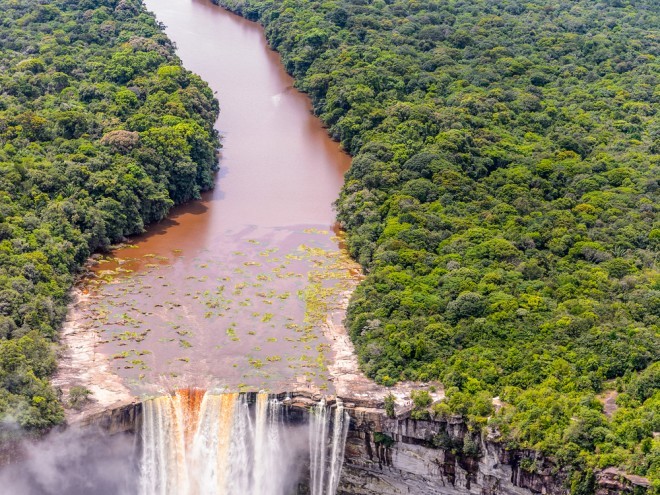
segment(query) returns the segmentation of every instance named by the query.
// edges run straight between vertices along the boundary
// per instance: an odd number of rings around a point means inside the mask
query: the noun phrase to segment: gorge
[[[448,192],[471,196],[465,185],[453,189],[451,166],[434,154],[448,142],[418,156],[403,147],[367,143],[363,120],[356,120],[347,138],[334,127],[328,131],[349,150],[368,149],[343,181],[351,161],[312,113],[322,114],[330,74],[314,74],[300,86],[315,96],[313,102],[296,90],[259,26],[204,0],[146,0],[146,5],[165,26],[184,64],[208,82],[223,108],[216,127],[223,140],[216,186],[199,200],[177,206],[168,217],[107,253],[93,255],[75,293],[62,334],[62,354],[52,382],[66,405],[70,431],[53,431],[43,444],[28,445],[10,461],[32,473],[41,462],[60,475],[23,481],[13,466],[0,474],[0,484],[19,487],[17,493],[59,493],[55,480],[86,465],[63,489],[69,494],[88,493],[90,480],[98,480],[97,493],[148,494],[398,495],[414,493],[445,495],[644,493],[652,486],[646,478],[624,472],[652,473],[652,446],[657,444],[650,399],[644,425],[634,429],[608,422],[617,409],[640,408],[652,392],[652,372],[635,386],[636,374],[654,360],[652,317],[624,337],[637,343],[629,364],[608,368],[618,354],[602,350],[610,339],[584,338],[584,350],[593,344],[608,360],[589,360],[569,346],[597,320],[592,311],[574,327],[571,318],[592,304],[548,304],[531,292],[554,286],[539,280],[548,268],[517,258],[536,255],[540,236],[506,240],[443,217],[442,229],[433,214],[465,207]],[[491,315],[530,328],[530,339],[553,334],[539,322],[555,309],[571,315],[557,321],[565,347],[540,355],[546,343],[529,340],[525,349],[546,368],[518,374],[508,387],[504,371],[529,365],[514,341],[504,365],[497,351],[475,348],[493,361],[480,360],[464,341],[507,336],[513,326],[486,321]],[[266,25],[268,36],[282,45],[286,69],[295,74],[327,39],[313,30],[303,36],[314,48],[300,55],[285,12],[271,2],[228,1],[219,3]],[[593,262],[601,280],[624,292],[635,286],[627,274],[651,272],[650,264],[626,265],[604,256]],[[355,297],[348,321],[364,368],[382,387],[362,374],[344,322],[349,297],[365,275],[348,254],[332,206],[343,186],[339,215],[352,238],[352,256],[371,272]],[[369,108],[369,87],[347,97],[331,87],[328,94],[344,111]],[[375,170],[387,161],[398,162],[402,179],[415,183],[390,201],[377,187],[389,188],[399,173]],[[409,118],[411,110],[403,103],[372,114],[373,123]],[[498,295],[498,285],[520,280],[529,294]],[[352,224],[349,207],[355,199],[368,205],[353,217],[369,223],[372,232]],[[555,202],[578,216],[591,209],[573,205],[574,193]],[[406,230],[417,221],[443,230],[426,235]],[[166,123],[177,126],[177,98],[167,103]],[[51,463],[60,446],[86,445],[70,455]],[[334,11],[325,18],[339,34],[344,19]],[[448,247],[441,244],[465,227],[470,235]],[[516,212],[507,204],[483,222]],[[595,256],[593,245],[583,252],[571,251],[573,258]],[[418,406],[411,391],[423,390],[429,397]],[[390,2],[368,2],[369,8],[386,9]],[[423,242],[426,255],[405,248]],[[617,353],[628,353],[624,339],[614,345]],[[407,135],[415,133],[401,124],[395,132]],[[94,446],[108,444],[106,459]],[[599,401],[610,401],[606,419]],[[412,286],[412,272],[424,286]],[[157,71],[165,79],[172,69]],[[548,409],[537,414],[537,402]]]

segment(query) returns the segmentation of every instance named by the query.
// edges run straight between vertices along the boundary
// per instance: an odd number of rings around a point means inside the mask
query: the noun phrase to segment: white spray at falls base
[[[305,476],[300,467],[309,464],[310,495],[334,495],[339,482],[349,421],[340,400],[332,409],[322,401],[311,410],[308,424],[295,426],[286,423],[285,405],[264,393],[257,394],[255,403],[250,404],[246,394],[212,394],[199,389],[188,389],[144,402],[143,412],[140,492],[144,495],[287,495],[297,492],[297,482]]]

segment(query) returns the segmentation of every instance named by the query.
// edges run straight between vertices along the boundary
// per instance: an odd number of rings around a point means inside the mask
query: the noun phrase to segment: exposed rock
[[[76,422],[76,426],[96,426],[111,434],[124,433],[139,433],[142,423],[142,403],[138,402],[124,405],[116,408],[88,414],[82,417]]]
[[[640,476],[632,475],[627,474],[615,468],[608,468],[597,474],[597,484],[596,495],[613,495],[633,493],[637,493],[640,491],[646,491],[651,485],[648,479]]]
[[[564,494],[569,492],[564,487],[564,474],[549,461],[541,458],[536,453],[524,451],[507,452],[501,444],[484,439],[478,434],[470,433],[461,418],[452,418],[441,421],[427,421],[408,419],[389,419],[378,409],[356,408],[350,412],[352,419],[346,450],[344,468],[338,493],[342,495],[366,495],[371,494],[388,495],[411,494],[447,495],[470,494],[488,495],[503,494],[529,495],[533,493]],[[535,455],[536,471],[532,473],[522,470],[520,460]],[[463,452],[466,436],[477,451],[470,455]]]
[[[72,291],[73,300],[60,334],[60,340],[62,351],[58,361],[58,368],[51,381],[53,386],[60,389],[66,397],[73,386],[82,386],[91,391],[90,401],[81,409],[66,409],[67,422],[85,423],[87,416],[93,416],[117,409],[130,404],[135,404],[137,400],[123,383],[119,376],[112,371],[107,357],[96,350],[97,335],[94,329],[80,323],[85,320],[82,313],[90,296],[81,289],[77,288]]]
[[[324,335],[330,343],[333,355],[328,368],[337,396],[344,397],[350,402],[362,402],[382,406],[385,396],[392,393],[396,400],[396,412],[400,414],[411,408],[410,392],[420,388],[427,389],[434,385],[436,391],[431,393],[432,399],[438,401],[444,398],[444,392],[440,383],[401,382],[393,387],[386,387],[379,385],[369,378],[360,370],[357,356],[353,344],[343,323],[351,294],[361,279],[356,276],[351,279],[352,284],[343,295],[333,311],[329,314],[323,327]],[[349,264],[346,268],[356,272],[360,272],[360,266],[347,258]]]
[[[541,454],[530,450],[506,450],[502,444],[478,433],[470,432],[462,418],[456,417],[436,421],[416,420],[405,417],[393,419],[387,417],[382,409],[370,406],[368,400],[346,397],[342,400],[351,419],[345,452],[345,460],[337,495],[530,495],[535,494],[568,495],[567,473]],[[85,416],[78,424],[100,426],[111,433],[138,432],[141,424],[142,404],[136,403]],[[628,475],[611,467],[597,474],[596,495],[609,495],[645,492],[650,484],[644,477]],[[286,421],[290,423],[306,422],[310,408],[321,398],[307,391],[276,394],[288,409]],[[308,494],[304,478],[298,492]],[[327,403],[332,405],[337,399],[328,396]],[[472,446],[467,454],[466,445]]]
[[[616,390],[611,390],[605,392],[597,397],[603,405],[603,411],[610,420],[618,408],[616,401],[619,394]]]

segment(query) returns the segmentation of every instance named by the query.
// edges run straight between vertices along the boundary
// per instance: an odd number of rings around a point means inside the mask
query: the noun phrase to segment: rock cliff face
[[[337,495],[531,495],[535,494],[568,495],[566,484],[567,473],[533,450],[508,451],[497,441],[471,432],[460,418],[437,421],[415,420],[404,414],[391,420],[377,404],[362,402],[351,403],[349,398],[344,398],[344,405],[351,419],[346,446],[343,470]],[[138,433],[141,426],[142,403],[135,403],[86,418],[85,423],[97,425],[113,433],[127,432]],[[649,485],[647,480],[610,469],[596,474],[595,495],[636,494],[644,493]],[[293,423],[306,422],[310,407],[320,398],[307,393],[281,394],[277,397],[288,406],[287,421]],[[305,480],[301,480],[298,495],[306,495],[310,492]]]
[[[345,453],[345,458],[338,495],[531,495],[535,494],[568,495],[567,472],[539,453],[531,450],[506,450],[502,444],[493,439],[469,432],[465,423],[459,418],[436,421],[413,420],[405,413],[394,419],[388,418],[383,410],[370,404],[350,404],[350,399],[345,397],[344,401],[351,418]],[[647,492],[650,485],[647,479],[610,468],[595,474],[594,495],[642,494]]]
[[[629,475],[615,468],[610,467],[597,474],[597,479],[595,495],[612,495],[624,493],[645,493],[651,486],[649,480],[643,477],[634,475]]]
[[[344,467],[339,491],[340,495],[388,495],[411,494],[446,495],[488,495],[505,494],[528,495],[535,493],[562,495],[569,493],[564,486],[565,474],[537,453],[529,451],[507,451],[496,442],[471,433],[460,419],[450,419],[446,421],[426,421],[407,418],[389,419],[378,409],[356,407],[348,410],[352,418],[347,442]],[[524,470],[522,466],[534,466],[534,470]]]
[[[111,434],[122,433],[130,433],[137,434],[140,430],[142,426],[142,402],[133,402],[116,408],[107,410],[92,414],[86,416],[74,424],[81,427],[90,426],[96,426],[106,431]]]

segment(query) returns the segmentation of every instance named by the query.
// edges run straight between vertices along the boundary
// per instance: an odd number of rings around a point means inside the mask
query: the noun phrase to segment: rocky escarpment
[[[139,432],[142,426],[142,412],[143,408],[142,403],[138,401],[123,405],[116,408],[87,415],[73,425],[77,427],[85,427],[92,426],[97,427],[111,434],[122,433],[131,433],[135,434]]]
[[[339,492],[343,495],[366,495],[370,494],[393,495],[417,493],[430,495],[501,494],[518,494],[543,493],[561,495],[567,493],[565,486],[566,475],[549,460],[532,451],[507,451],[501,444],[470,431],[460,417],[437,421],[415,420],[405,416],[395,419],[387,418],[382,410],[356,407],[349,410],[352,420],[346,447],[345,462]]]
[[[345,460],[338,495],[400,495],[407,494],[442,495],[529,495],[533,494],[568,495],[567,471],[556,465],[552,460],[533,450],[507,450],[502,443],[482,433],[470,432],[465,422],[459,417],[431,421],[413,419],[405,411],[396,418],[388,418],[381,408],[347,403],[347,410],[352,417],[345,452]],[[611,469],[606,469],[596,474],[594,490],[597,495],[631,494],[645,493],[649,485],[648,480]]]
[[[337,495],[531,495],[535,494],[568,495],[567,473],[549,459],[532,450],[508,450],[493,438],[470,431],[460,417],[438,420],[414,420],[403,410],[397,418],[388,418],[379,404],[343,398],[344,406],[351,420],[346,445],[343,469]],[[140,431],[142,404],[135,403],[86,418],[85,423],[97,425],[113,433]],[[647,480],[611,469],[597,473],[594,490],[597,495],[644,493],[649,486]],[[288,409],[287,420],[293,423],[305,422],[310,409],[321,397],[305,392],[277,395]],[[300,493],[306,493],[305,486],[300,486]],[[335,401],[329,397],[328,405]]]

